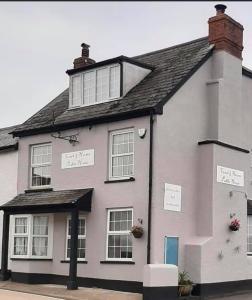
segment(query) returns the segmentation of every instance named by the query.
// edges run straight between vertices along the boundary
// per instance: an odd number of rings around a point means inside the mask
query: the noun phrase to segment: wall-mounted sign
[[[244,172],[242,171],[229,168],[221,166],[217,166],[217,182],[223,183],[236,186],[244,186]]]
[[[181,211],[181,186],[165,183],[165,187],[164,202],[164,209],[166,210],[177,211]]]
[[[61,162],[61,167],[62,169],[71,168],[82,167],[86,166],[90,166],[94,165],[94,149],[88,149],[90,150],[85,150],[72,152],[66,153],[62,153]]]

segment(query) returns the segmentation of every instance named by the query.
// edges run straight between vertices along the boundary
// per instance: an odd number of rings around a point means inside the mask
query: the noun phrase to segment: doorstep
[[[142,294],[123,292],[108,290],[97,288],[85,288],[81,287],[77,290],[67,290],[65,286],[61,285],[47,284],[26,284],[13,282],[9,280],[10,281],[0,281],[0,289],[15,291],[27,293],[52,297],[60,299],[71,300],[142,300]]]

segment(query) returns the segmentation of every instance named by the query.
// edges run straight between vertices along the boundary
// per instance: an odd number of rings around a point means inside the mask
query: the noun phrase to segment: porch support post
[[[70,290],[74,290],[78,289],[77,276],[77,257],[78,237],[78,232],[79,212],[77,207],[71,211],[71,231],[70,250],[70,259],[69,274],[69,278],[67,284],[67,289]]]
[[[5,212],[4,211],[3,222],[2,243],[1,263],[1,269],[0,280],[5,281],[9,279],[10,275],[8,271],[8,259],[9,233],[9,223],[10,217],[9,213]]]

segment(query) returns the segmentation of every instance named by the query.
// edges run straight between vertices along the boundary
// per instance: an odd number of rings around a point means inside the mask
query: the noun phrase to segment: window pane
[[[108,72],[108,68],[104,68],[104,69],[97,70],[96,87],[96,102],[101,102],[107,100],[109,97],[109,81]]]
[[[112,166],[111,173],[112,177],[122,177],[126,176],[128,177],[133,175],[134,164],[133,151],[134,146],[133,145],[133,132],[130,132],[126,133],[121,133],[113,135],[112,136]]]
[[[70,258],[70,239],[67,239],[67,258]]]
[[[131,235],[127,234],[123,234],[125,235],[109,235],[108,240],[108,258],[119,258],[117,259],[124,258],[132,258],[132,239]]]
[[[120,68],[119,66],[115,66],[110,68],[110,75],[109,86],[110,98],[116,98],[120,96]]]
[[[132,210],[118,210],[114,211],[110,211],[108,215],[109,219],[108,248],[108,258],[120,259],[128,259],[132,258],[132,237],[130,233],[133,224],[132,217]]]
[[[52,146],[48,144],[47,145],[43,145],[37,146],[32,147],[32,164],[35,165],[33,164],[51,163],[52,159]]]
[[[83,75],[84,85],[83,91],[84,97],[84,105],[91,104],[95,103],[95,78],[96,80],[95,74],[96,76],[95,72],[88,72]]]
[[[39,186],[50,185],[51,183],[51,166],[43,166],[39,167],[33,167],[32,170],[32,186]]]
[[[20,234],[28,233],[27,232],[27,218],[15,218],[15,233]]]
[[[85,219],[79,219],[78,231],[78,235],[85,235]]]
[[[48,237],[33,237],[32,244],[32,255],[35,256],[47,256],[48,242]]]
[[[33,217],[33,234],[36,235],[48,235],[48,216],[37,216]]]
[[[32,186],[37,186],[50,185],[51,183],[51,167],[50,165],[52,161],[52,145],[48,144],[44,145],[36,146],[32,147],[32,157],[31,161],[32,167]]]
[[[72,106],[77,106],[81,105],[81,75],[72,77]]]
[[[27,249],[28,242],[28,238],[26,237],[14,237],[14,255],[27,255],[27,253],[28,247]]]

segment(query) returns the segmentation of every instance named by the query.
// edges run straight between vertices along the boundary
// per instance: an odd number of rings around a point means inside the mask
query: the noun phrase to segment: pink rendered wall
[[[197,203],[199,186],[198,183],[198,162],[199,156],[198,141],[205,139],[207,132],[207,116],[208,112],[207,105],[206,83],[209,78],[211,63],[211,57],[179,90],[167,103],[164,107],[164,115],[158,116],[155,124],[154,143],[154,161],[153,206],[152,245],[151,263],[164,263],[164,236],[174,236],[179,237],[179,264],[180,270],[184,268],[185,245],[196,236],[198,209]],[[164,210],[164,189],[165,183],[180,185],[182,188],[182,212],[177,212]]]
[[[52,174],[52,186],[54,190],[85,188],[93,187],[94,191],[92,201],[92,212],[86,213],[87,221],[86,259],[89,264],[79,264],[78,269],[78,276],[99,278],[138,281],[142,281],[142,276],[143,266],[146,262],[147,220],[148,186],[149,148],[149,117],[140,118],[93,126],[91,130],[87,127],[64,132],[64,136],[71,133],[79,132],[79,139],[80,143],[75,146],[71,146],[69,142],[53,138],[48,134],[44,134],[21,138],[19,152],[20,150],[18,193],[22,193],[29,188],[29,149],[30,145],[39,143],[52,142],[53,155]],[[144,236],[140,239],[133,239],[133,260],[136,265],[114,265],[100,264],[100,260],[105,260],[106,240],[107,208],[124,208],[126,207],[133,207],[134,224],[137,224],[137,218],[143,219],[143,226],[145,230]],[[105,184],[104,181],[108,179],[108,143],[109,131],[128,128],[134,127],[135,135],[135,169],[135,182],[126,182]],[[13,261],[11,265],[12,271],[25,272],[40,272],[67,275],[69,266],[60,262],[65,256],[66,214],[54,214],[54,231],[53,262],[41,262]],[[61,153],[76,151],[86,149],[95,149],[95,165],[86,167],[67,169],[61,169]],[[138,128],[147,128],[147,133],[144,139],[140,139],[138,132]]]

